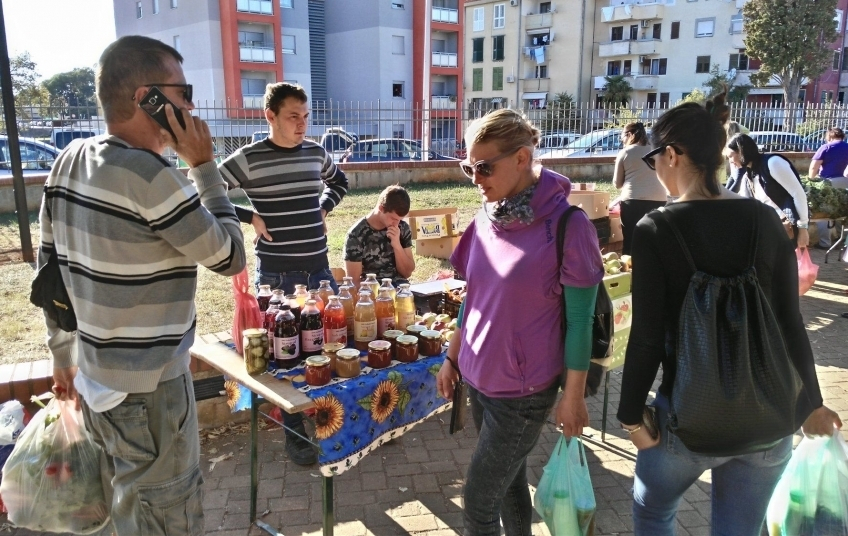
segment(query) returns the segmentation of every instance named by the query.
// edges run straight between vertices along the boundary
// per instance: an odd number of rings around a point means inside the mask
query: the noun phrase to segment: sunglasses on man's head
[[[656,170],[655,159],[656,156],[663,152],[666,148],[671,147],[678,155],[682,155],[684,153],[676,147],[673,143],[667,143],[669,144],[664,144],[649,152],[644,156],[643,155],[642,159],[651,170]]]
[[[474,163],[473,165],[465,161],[461,161],[459,164],[463,172],[468,178],[473,179],[475,173],[483,177],[490,177],[494,172],[493,164],[498,161],[511,155],[517,152],[522,147],[517,147],[494,158],[487,161],[481,160]]]
[[[193,92],[193,88],[192,84],[179,84],[157,83],[149,83],[143,85],[147,86],[168,87],[175,87],[182,88],[185,101],[190,103],[192,100]]]

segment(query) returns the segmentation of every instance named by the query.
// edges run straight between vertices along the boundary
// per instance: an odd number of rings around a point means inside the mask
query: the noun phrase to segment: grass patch
[[[30,286],[35,267],[27,263],[7,260],[0,265],[0,326],[0,364],[38,360],[50,357],[45,341],[45,331],[42,313],[28,302]],[[232,324],[233,302],[230,280],[201,268],[198,272],[197,307],[198,333],[208,333],[230,329]],[[405,185],[411,195],[413,209],[437,208],[451,206],[458,208],[459,229],[464,229],[480,208],[480,197],[476,188],[469,181],[464,183],[412,184]],[[352,190],[328,218],[329,266],[344,267],[343,249],[346,232],[359,219],[367,214],[376,204],[381,188]],[[0,253],[20,249],[17,219],[14,214],[1,214],[0,219]],[[429,280],[439,269],[450,269],[449,261],[415,255],[416,269],[411,278],[413,283]],[[242,225],[248,247],[248,269],[252,279],[255,268],[255,258],[252,245],[255,234],[251,225]],[[40,239],[36,210],[29,215],[33,243],[36,248]],[[607,180],[598,182],[598,190],[615,192],[614,186]],[[247,199],[234,199],[237,204],[247,205]]]

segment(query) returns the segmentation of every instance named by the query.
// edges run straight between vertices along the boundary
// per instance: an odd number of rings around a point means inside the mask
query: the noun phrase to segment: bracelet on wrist
[[[642,425],[640,424],[632,428],[628,428],[624,425],[621,426],[622,429],[630,435],[642,429]]]

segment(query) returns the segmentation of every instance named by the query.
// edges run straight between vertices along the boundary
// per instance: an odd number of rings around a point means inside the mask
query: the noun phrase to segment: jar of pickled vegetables
[[[243,331],[243,356],[248,374],[259,374],[263,373],[267,370],[269,359],[269,340],[267,330],[263,328],[252,328]]]

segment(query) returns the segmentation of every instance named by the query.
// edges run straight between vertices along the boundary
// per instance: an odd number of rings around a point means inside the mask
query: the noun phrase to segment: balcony
[[[437,67],[457,67],[457,53],[439,52],[432,52],[432,66]]]
[[[599,57],[603,58],[608,57],[626,55],[631,54],[631,41],[611,41],[613,42],[601,43],[599,46]]]
[[[520,93],[531,92],[548,92],[550,87],[550,78],[525,78],[521,80],[520,87]]]
[[[275,49],[271,46],[260,46],[250,45],[239,43],[240,57],[240,61],[245,62],[271,63],[275,63]]]
[[[432,96],[431,99],[431,110],[455,110],[457,106],[456,96]]]
[[[244,108],[249,109],[264,109],[264,95],[243,95]]]
[[[456,9],[440,7],[432,7],[432,22],[440,22],[458,24],[458,10]]]
[[[656,39],[647,39],[643,40],[632,41],[631,46],[630,53],[634,55],[646,55],[657,54],[657,45],[660,41]]]
[[[616,6],[609,6],[601,9],[603,22],[612,23],[627,21],[639,20],[662,19],[664,14],[664,4],[651,3],[653,4],[631,4]]]
[[[605,76],[593,76],[593,89],[595,90],[602,91],[606,87],[606,83]]]
[[[537,14],[526,15],[525,20],[525,26],[526,30],[534,30],[548,28],[552,27],[552,13],[543,13]]]
[[[659,75],[631,75],[626,77],[627,80],[635,91],[656,90],[658,86]]]
[[[237,0],[237,11],[242,12],[272,15],[273,13],[273,6],[271,0]]]

